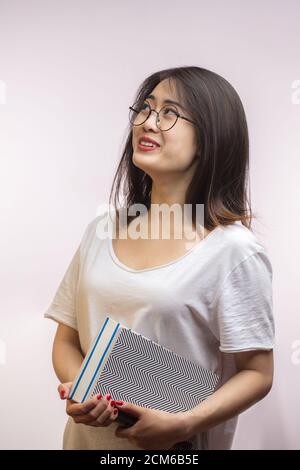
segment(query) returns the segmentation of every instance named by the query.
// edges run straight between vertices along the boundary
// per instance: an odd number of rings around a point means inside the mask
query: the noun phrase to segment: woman
[[[198,67],[178,67],[157,72],[146,78],[140,87],[130,111],[130,128],[124,151],[113,184],[110,197],[116,210],[115,222],[119,222],[120,208],[118,204],[122,186],[126,209],[141,203],[146,209],[139,219],[149,224],[146,238],[120,237],[120,228],[128,235],[136,220],[134,215],[128,216],[124,225],[115,224],[116,238],[97,237],[97,227],[107,214],[97,217],[89,223],[52,303],[44,316],[59,322],[53,346],[53,365],[60,382],[58,389],[62,398],[67,398],[73,381],[104,316],[110,316],[151,339],[219,374],[222,381],[217,391],[196,407],[184,413],[169,413],[114,401],[112,396],[94,397],[82,405],[67,400],[66,411],[69,416],[64,434],[63,449],[172,449],[179,442],[191,440],[195,449],[231,449],[238,414],[266,396],[272,387],[273,368],[274,324],[272,308],[272,267],[265,249],[253,233],[251,226],[252,213],[246,192],[249,167],[249,150],[247,124],[243,107],[237,92],[226,80],[214,72]],[[162,219],[154,208],[158,204],[183,209],[187,204],[192,210],[188,225],[195,239],[191,242],[185,231],[179,239],[174,237],[179,221],[172,219],[167,240],[161,235]],[[135,425],[127,429],[119,427],[116,421],[119,408],[140,418]],[[202,225],[198,223],[196,205],[204,207]],[[159,230],[159,237],[153,240],[149,226]],[[150,140],[154,145],[149,151]]]

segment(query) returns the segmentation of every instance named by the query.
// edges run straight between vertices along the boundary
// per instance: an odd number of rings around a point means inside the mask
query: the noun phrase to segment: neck
[[[176,187],[176,190],[170,188],[170,186],[157,185],[153,183],[151,195],[151,205],[146,215],[148,218],[148,224],[159,228],[159,232],[162,229],[163,209],[160,205],[168,206],[166,212],[169,216],[170,236],[174,236],[176,227],[178,227],[179,222],[181,227],[184,222],[188,228],[194,231],[196,227],[195,224],[188,219],[184,210],[185,198],[185,188]],[[173,211],[179,210],[179,214],[178,219],[171,210],[173,205],[174,205]],[[158,207],[151,207],[155,204]],[[171,212],[167,212],[169,208]]]

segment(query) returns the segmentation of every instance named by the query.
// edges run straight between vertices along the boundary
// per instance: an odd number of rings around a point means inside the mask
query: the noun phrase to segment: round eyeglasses
[[[156,119],[156,124],[158,128],[162,131],[166,131],[171,129],[176,123],[179,117],[194,124],[197,124],[190,119],[179,114],[176,106],[172,105],[167,105],[163,106],[159,112],[152,108],[147,100],[141,105],[136,104],[129,107],[129,119],[130,123],[134,126],[138,126],[143,124],[150,116],[152,111],[153,111],[157,114]]]

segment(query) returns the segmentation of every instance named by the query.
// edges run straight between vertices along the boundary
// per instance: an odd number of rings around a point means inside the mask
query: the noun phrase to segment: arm
[[[82,363],[83,359],[78,332],[74,329],[59,322],[54,341],[52,352],[52,361],[55,372],[58,378],[61,383],[72,382],[74,379]]]
[[[74,329],[63,324],[59,323],[56,333],[53,346],[52,355],[53,367],[58,378],[61,383],[58,387],[58,392],[65,391],[65,395],[60,397],[63,399],[67,398],[73,382],[76,376],[84,358],[82,352],[78,332]],[[84,404],[78,403],[68,399],[66,402],[66,413],[73,418],[75,423],[81,423],[92,426],[108,426],[117,419],[117,415],[109,400],[97,398],[99,395],[86,401]]]
[[[234,353],[238,373],[232,377],[219,389],[199,405],[188,412],[184,413],[186,439],[191,438],[195,433],[203,432],[239,414],[266,396],[272,387],[273,375],[273,351],[256,350],[237,353]]]

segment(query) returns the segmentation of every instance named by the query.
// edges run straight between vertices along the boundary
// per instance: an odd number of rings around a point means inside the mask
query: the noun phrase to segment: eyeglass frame
[[[149,106],[150,110],[148,115],[146,119],[140,124],[131,124],[134,126],[139,126],[143,124],[148,120],[151,115],[153,110],[157,115],[156,118],[156,126],[163,132],[165,132],[173,128],[177,122],[179,117],[180,118],[186,120],[196,125],[196,122],[180,114],[179,114],[178,110],[176,106],[172,104],[167,104],[162,107],[158,112],[153,108],[151,108],[151,106],[148,100],[144,100],[145,103],[146,101]],[[164,107],[171,107],[175,108],[176,112],[176,120],[172,126],[169,129],[163,130],[158,126],[158,120],[159,114]],[[129,109],[135,112],[138,112],[131,106],[130,105]]]

